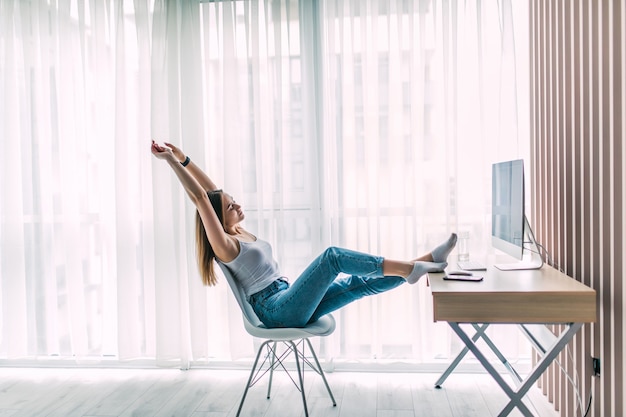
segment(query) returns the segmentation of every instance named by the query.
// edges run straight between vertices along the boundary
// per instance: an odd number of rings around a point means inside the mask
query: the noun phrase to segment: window
[[[284,274],[294,278],[325,246],[336,245],[407,260],[429,251],[454,230],[470,230],[472,254],[488,251],[490,162],[526,156],[527,147],[523,125],[527,124],[525,89],[515,87],[525,79],[525,5],[509,1],[493,3],[389,0],[366,2],[276,0],[252,1],[165,2],[106,1],[85,3],[73,0],[68,9],[42,1],[18,8],[0,24],[0,69],[5,76],[0,127],[4,137],[16,139],[2,143],[0,194],[0,273],[3,308],[0,356],[36,356],[148,358],[158,364],[183,363],[250,354],[237,311],[228,304],[225,287],[202,289],[196,272],[193,236],[195,212],[170,173],[152,159],[146,147],[151,139],[174,141],[245,207],[247,228],[272,243]],[[334,358],[404,359],[427,362],[449,355],[456,347],[446,328],[432,323],[428,289],[406,288],[363,300],[336,313],[341,322],[331,354]],[[409,323],[394,318],[408,314]]]

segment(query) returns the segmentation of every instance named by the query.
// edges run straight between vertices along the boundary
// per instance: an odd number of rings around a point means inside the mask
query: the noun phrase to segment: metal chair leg
[[[316,354],[309,339],[305,339],[308,345],[316,364],[318,372],[322,378],[333,404],[333,406],[336,406],[336,402],[332,392],[325,376],[325,374],[319,362]]]
[[[301,369],[299,357],[299,352],[295,343],[291,340],[287,341],[291,346],[295,356],[297,371],[299,379],[300,386],[300,390],[303,402],[305,417],[309,417],[304,387],[303,374],[302,375],[303,369]]]
[[[282,361],[289,355],[288,351],[278,356],[276,350],[277,342],[272,340],[266,340],[259,348],[246,385],[236,416],[239,417],[249,388],[257,382],[266,372],[270,372],[267,396],[268,400],[270,398],[274,368],[280,365],[289,375],[289,372]],[[302,344],[302,349],[298,350],[298,345],[292,340],[283,341],[294,354],[298,376],[298,382],[291,378],[294,383],[300,390],[303,404],[305,417],[309,416],[304,383],[304,374],[305,364],[320,375],[322,379],[334,406],[336,406],[336,402],[323,370],[311,343],[307,337],[299,340]],[[269,369],[262,372],[260,371],[265,368],[263,364],[259,366],[259,359],[264,348],[268,348],[269,362]],[[305,355],[306,344],[309,347],[314,363],[307,359]],[[264,364],[268,357],[265,357]],[[272,343],[271,347],[268,345]]]
[[[268,388],[267,395],[267,399],[270,399],[270,394],[272,385],[274,369],[276,358],[276,350],[277,342],[274,342],[272,348],[271,352],[270,367],[270,372]]]
[[[246,397],[248,390],[252,384],[252,382],[258,363],[261,353],[266,345],[272,341],[268,340],[263,342],[259,348],[256,357],[255,361],[251,370],[250,375],[243,394],[236,416],[239,417]]]

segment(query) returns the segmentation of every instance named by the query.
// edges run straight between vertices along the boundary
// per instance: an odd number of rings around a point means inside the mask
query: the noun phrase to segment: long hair
[[[198,268],[204,285],[209,286],[213,286],[217,284],[217,277],[214,270],[216,257],[215,253],[208,239],[202,220],[198,211],[196,209],[196,245]],[[222,190],[208,192],[208,196],[212,206],[222,226],[224,226],[224,221],[222,201]]]

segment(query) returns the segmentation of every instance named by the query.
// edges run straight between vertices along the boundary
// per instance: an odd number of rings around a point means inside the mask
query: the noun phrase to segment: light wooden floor
[[[42,368],[0,368],[0,416],[51,416],[66,417],[125,416],[228,417],[235,416],[248,375],[246,371],[232,370],[194,369],[187,371],[160,369],[84,369]],[[338,405],[333,407],[322,383],[316,373],[306,372],[307,397],[311,417],[474,417],[496,416],[505,403],[505,395],[487,374],[452,374],[441,389],[433,389],[433,383],[439,375],[418,373],[377,373],[337,372],[326,374]],[[267,381],[263,380],[250,390],[241,416],[295,417],[303,415],[300,393],[283,373],[276,373],[271,399],[266,399]],[[542,395],[535,392],[531,397],[539,417],[556,416]],[[520,416],[516,410],[512,415]]]

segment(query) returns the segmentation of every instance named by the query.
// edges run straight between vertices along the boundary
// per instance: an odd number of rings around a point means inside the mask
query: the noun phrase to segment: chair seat
[[[270,339],[278,341],[299,339],[314,336],[326,336],[331,334],[335,329],[336,324],[333,316],[329,314],[320,318],[319,320],[304,327],[300,328],[268,328],[260,326],[253,326],[248,320],[244,320],[245,327],[248,333],[253,336],[266,339]]]

